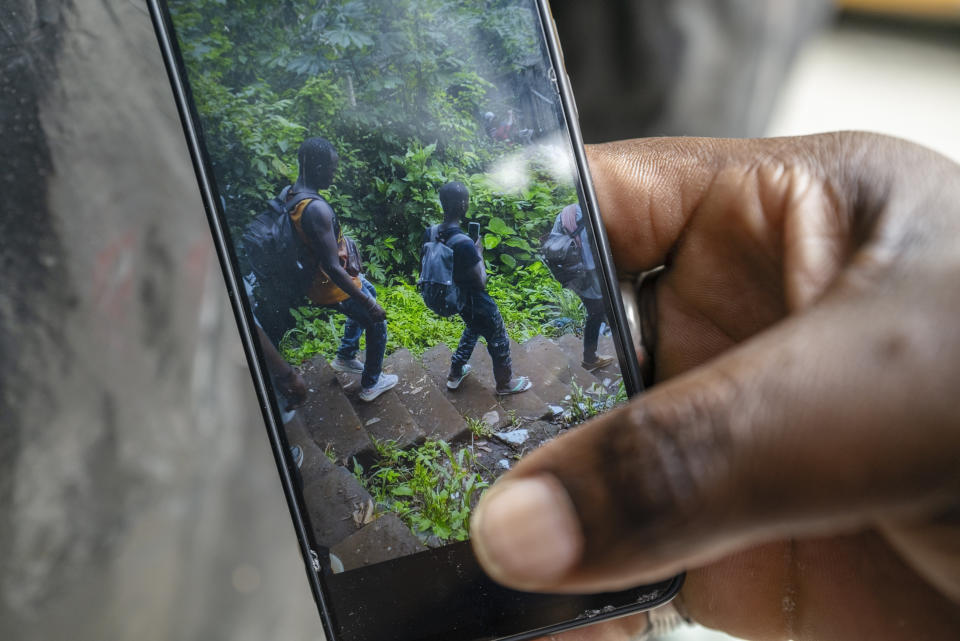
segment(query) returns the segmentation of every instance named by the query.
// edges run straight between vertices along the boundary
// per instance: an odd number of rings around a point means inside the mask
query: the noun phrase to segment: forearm
[[[278,379],[289,376],[294,372],[292,366],[286,362],[258,324],[255,328],[261,347],[268,371],[271,377]]]
[[[476,264],[473,270],[472,275],[475,286],[479,289],[485,289],[488,277],[483,260],[482,260]]]
[[[473,266],[473,274],[476,280],[476,285],[481,289],[485,289],[488,278],[485,264],[484,253],[483,238],[482,237],[475,241],[475,246],[480,260]]]

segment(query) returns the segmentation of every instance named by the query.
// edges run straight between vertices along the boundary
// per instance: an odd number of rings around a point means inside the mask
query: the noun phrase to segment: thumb
[[[960,354],[960,332],[944,342],[926,339],[960,304],[960,294],[943,297],[935,311],[907,284],[887,286],[884,296],[836,295],[758,335],[707,364],[663,384],[630,404],[562,437],[526,457],[481,500],[472,520],[472,541],[479,560],[492,577],[512,587],[533,591],[609,591],[658,580],[761,542],[859,528],[879,519],[912,515],[944,506],[958,486],[956,453],[960,447],[960,432],[942,417],[955,415],[955,397],[949,377],[936,370],[945,353]],[[910,390],[903,382],[917,379],[924,382]]]

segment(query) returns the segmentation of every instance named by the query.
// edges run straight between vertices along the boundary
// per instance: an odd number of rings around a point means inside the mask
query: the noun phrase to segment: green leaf
[[[504,242],[507,246],[519,249],[526,251],[533,251],[533,249],[527,240],[523,238],[519,237],[512,237],[505,240]]]
[[[500,259],[503,264],[512,269],[516,267],[517,263],[516,259],[512,256],[508,254],[501,254]]]
[[[502,240],[500,236],[493,234],[488,234],[484,236],[483,243],[484,247],[488,250],[492,250],[499,246]]]
[[[507,225],[504,220],[498,217],[492,217],[488,223],[488,227],[491,232],[504,236],[512,235],[516,234],[515,230]]]

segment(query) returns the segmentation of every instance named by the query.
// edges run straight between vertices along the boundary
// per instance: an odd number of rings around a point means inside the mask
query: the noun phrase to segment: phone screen
[[[594,616],[614,616],[669,597],[676,581],[613,595],[558,597],[522,595],[491,584],[472,561],[467,541],[471,511],[484,491],[528,452],[625,400],[638,389],[634,354],[625,333],[612,271],[570,120],[545,4],[531,0],[299,0],[267,1],[169,0],[152,4],[162,39],[169,38],[175,87],[182,82],[188,131],[193,130],[199,173],[237,292],[270,406],[269,418],[279,430],[274,443],[287,468],[289,492],[314,564],[317,591],[330,637],[336,639],[476,639],[527,635]],[[485,231],[479,248],[469,237],[468,218]]]

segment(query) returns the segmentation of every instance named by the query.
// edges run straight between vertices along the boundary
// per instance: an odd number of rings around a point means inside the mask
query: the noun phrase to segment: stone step
[[[450,367],[451,351],[446,345],[442,344],[434,347],[424,353],[422,361],[424,367],[447,400],[453,405],[461,416],[466,418],[479,419],[496,414],[496,420],[491,420],[490,424],[493,429],[498,429],[510,423],[507,412],[499,403],[493,389],[484,385],[477,372],[471,373],[461,384],[457,390],[447,390],[446,382]]]
[[[284,425],[288,443],[291,447],[296,445],[300,447],[304,455],[304,459],[298,472],[301,480],[301,489],[317,480],[322,476],[334,470],[337,466],[316,443],[310,436],[298,410],[290,422]]]
[[[598,355],[613,357],[613,362],[603,367],[588,372],[608,387],[616,387],[622,378],[615,346],[611,337],[607,336],[601,336],[598,345]],[[566,334],[555,341],[568,357],[572,367],[581,367],[583,355],[583,344],[581,339],[572,334]]]
[[[419,428],[416,421],[398,396],[395,388],[384,393],[372,402],[366,402],[360,399],[359,394],[361,390],[360,375],[343,373],[336,373],[342,388],[370,437],[379,441],[396,441],[401,448],[406,448],[424,439],[424,434]],[[385,364],[384,373],[397,373]]]
[[[476,440],[472,445],[471,449],[476,458],[476,462],[481,470],[485,480],[490,483],[514,466],[517,460],[518,451],[515,446],[503,442],[493,437],[488,437]]]
[[[556,422],[542,421],[525,422],[521,427],[509,427],[504,430],[476,439],[469,447],[473,454],[485,480],[491,483],[512,468],[520,458],[558,436],[566,429]]]
[[[522,455],[538,448],[546,442],[556,437],[564,428],[560,423],[541,420],[537,420],[523,423],[517,426],[487,435],[487,440],[499,443],[511,449],[516,453]]]
[[[356,533],[363,524],[354,516],[362,514],[365,509],[372,508],[372,498],[352,473],[342,466],[335,466],[326,473],[319,475],[315,480],[305,486],[303,492],[311,527],[317,544],[327,547],[332,547]]]
[[[352,535],[358,530],[352,514],[370,499],[369,495],[348,471],[330,460],[309,436],[299,415],[294,415],[293,419],[284,425],[289,446],[298,445],[305,455],[301,466],[293,475],[304,498],[308,527],[313,531],[317,541],[327,547]]]
[[[470,432],[464,419],[448,399],[446,393],[437,384],[418,359],[406,349],[401,349],[386,359],[386,367],[399,376],[400,380],[394,391],[415,421],[421,434],[426,438],[440,439],[449,442],[457,442],[469,439]]]
[[[345,571],[347,571],[425,551],[427,549],[403,522],[394,513],[385,513],[330,549],[343,563]]]
[[[527,420],[538,420],[552,413],[547,404],[537,395],[536,384],[533,388],[524,393],[513,395],[497,395],[498,404],[509,414],[513,413],[517,418]],[[470,362],[473,370],[469,377],[476,377],[487,390],[495,391],[496,383],[493,371],[493,363],[485,345],[481,343],[477,345]],[[518,344],[511,340],[511,353],[514,376],[526,376],[534,380],[527,372],[539,366],[534,363],[526,362],[524,349]]]
[[[572,365],[567,355],[554,341],[538,335],[524,344],[525,355],[524,359],[526,363],[537,366],[532,368],[529,375],[534,382],[538,395],[547,403],[553,406],[562,406],[570,392],[571,383],[575,383],[584,389],[589,389],[597,383],[596,379],[581,367]]]
[[[316,357],[301,366],[301,373],[308,388],[307,402],[297,412],[305,427],[307,433],[321,450],[332,449],[339,463],[347,464],[355,457],[367,460],[373,453],[373,444],[359,417],[342,389],[335,372],[322,357]]]

